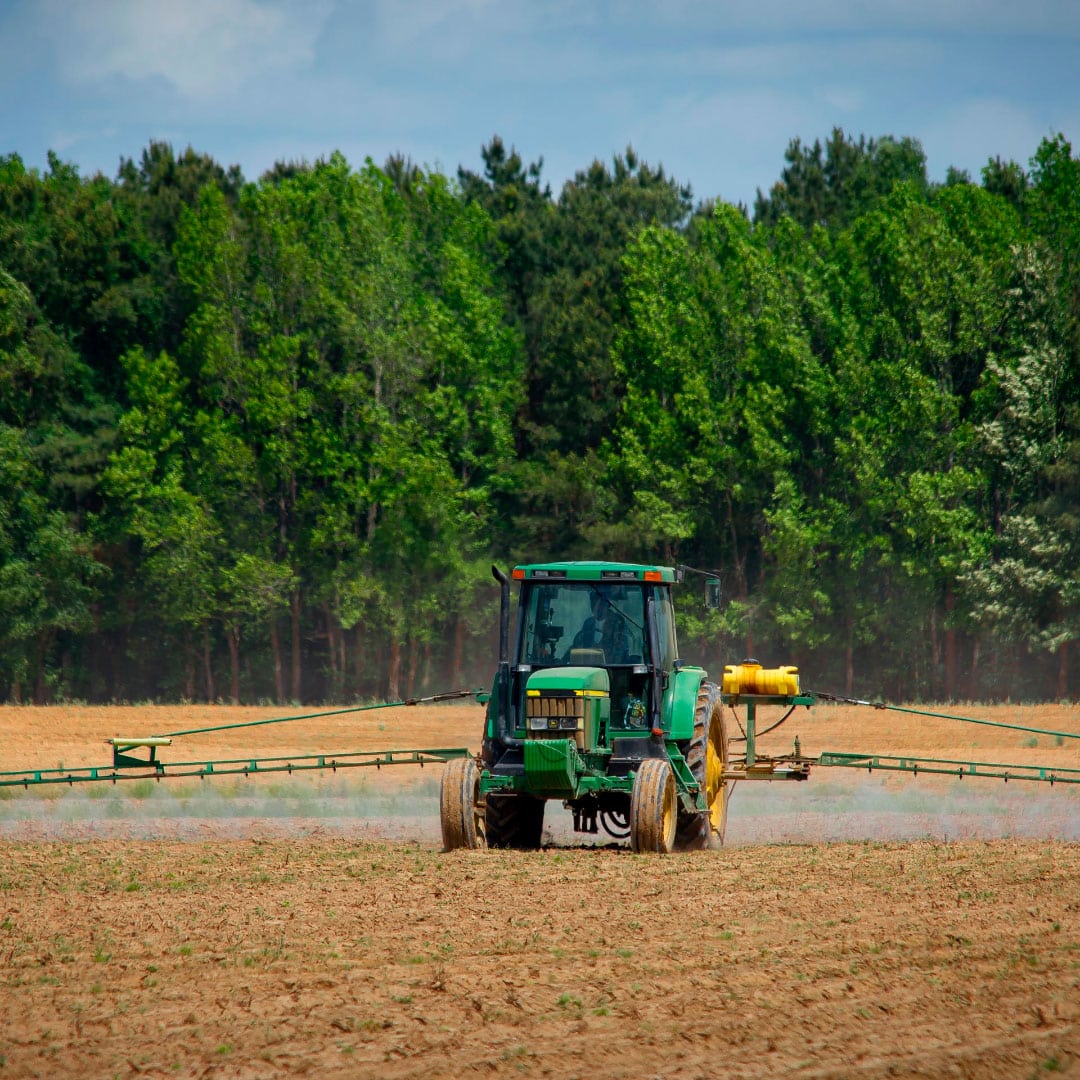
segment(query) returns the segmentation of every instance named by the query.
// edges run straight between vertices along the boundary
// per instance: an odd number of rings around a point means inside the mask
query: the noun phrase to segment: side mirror
[[[721,602],[721,581],[717,578],[707,578],[705,585],[705,605],[707,610],[715,610],[719,609]]]

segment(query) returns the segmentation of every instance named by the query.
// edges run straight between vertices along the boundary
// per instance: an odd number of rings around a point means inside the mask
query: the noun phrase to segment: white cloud
[[[940,59],[943,50],[938,44],[898,37],[877,37],[868,36],[848,39],[802,40],[795,38],[728,47],[711,47],[699,44],[686,48],[674,48],[662,54],[663,44],[656,46],[664,67],[714,78],[719,76],[746,81],[755,79],[772,83],[790,82],[810,76],[821,77],[843,72],[849,74],[871,72],[878,75],[888,71],[909,72],[926,68]],[[655,55],[650,61],[654,66],[658,59]]]
[[[541,39],[554,36],[563,41],[574,34],[592,29],[615,34],[623,41],[639,36],[652,52],[674,37],[704,42],[750,34],[781,41],[792,36],[912,34],[923,36],[944,33],[1080,36],[1080,5],[1073,0],[964,0],[774,0],[625,0],[582,3],[578,0],[369,0],[380,36],[385,42],[433,47],[440,53],[459,54],[475,47],[486,51],[488,35]]]
[[[132,80],[163,79],[189,99],[208,100],[231,93],[258,76],[303,68],[312,62],[316,41],[329,11],[325,4],[268,3],[263,0],[118,0],[72,5],[61,0],[47,0],[38,10],[38,17],[49,21],[55,29],[61,67],[68,77],[80,82],[94,82],[116,76]]]
[[[976,173],[988,156],[999,153],[1026,162],[1044,134],[1061,128],[1077,144],[1080,133],[1080,79],[1075,59],[1080,0],[819,0],[517,0],[6,0],[0,0],[0,90],[21,108],[0,112],[0,147],[42,161],[49,141],[85,165],[106,168],[153,137],[194,145],[255,175],[278,158],[316,157],[341,147],[355,164],[399,150],[428,165],[480,167],[479,148],[497,131],[531,160],[542,155],[553,188],[597,156],[606,161],[632,143],[640,155],[694,185],[697,194],[749,199],[777,177],[790,138],[823,139],[837,123],[851,135],[910,135],[922,139],[935,179],[952,163]]]
[[[666,23],[695,25],[705,32],[723,29],[736,32],[754,31],[782,37],[792,33],[866,33],[904,31],[926,34],[949,32],[976,34],[1053,34],[1059,36],[1080,36],[1080,5],[1073,0],[1027,0],[1021,5],[1012,0],[818,0],[727,0],[722,4],[697,0],[644,0],[628,7],[639,15],[661,11]]]

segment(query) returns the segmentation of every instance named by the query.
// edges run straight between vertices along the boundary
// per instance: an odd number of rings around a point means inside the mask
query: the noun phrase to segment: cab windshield
[[[646,658],[644,589],[639,585],[616,585],[599,582],[530,583],[524,603],[520,662],[532,665],[564,665],[609,666],[642,664]]]

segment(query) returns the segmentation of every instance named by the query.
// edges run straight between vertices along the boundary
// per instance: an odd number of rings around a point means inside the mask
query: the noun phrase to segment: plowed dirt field
[[[438,766],[285,777],[0,790],[0,1080],[6,1077],[351,1077],[502,1076],[601,1077],[1036,1077],[1060,1072],[1080,1075],[1080,790],[1071,787],[818,770],[806,784],[741,784],[732,798],[726,850],[665,857],[637,856],[601,837],[586,848],[553,808],[539,853],[439,851]],[[1080,741],[863,709],[819,708],[797,714],[763,746],[779,752],[798,734],[804,753],[866,751],[1080,768]],[[378,711],[180,738],[160,755],[167,761],[409,747],[477,747],[482,713],[473,705]],[[280,716],[277,709],[140,709],[0,708],[0,770],[107,764],[105,739]],[[1068,732],[1080,731],[1075,707],[968,707],[952,712]]]

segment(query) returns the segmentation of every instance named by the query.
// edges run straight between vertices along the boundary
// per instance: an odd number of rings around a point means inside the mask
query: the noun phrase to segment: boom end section
[[[149,765],[157,766],[160,772],[160,765],[156,758],[157,748],[172,745],[172,738],[164,736],[140,737],[123,737],[117,736],[104,741],[113,747],[113,768],[144,768]],[[144,747],[148,749],[148,756],[142,757],[125,752],[130,750]]]

